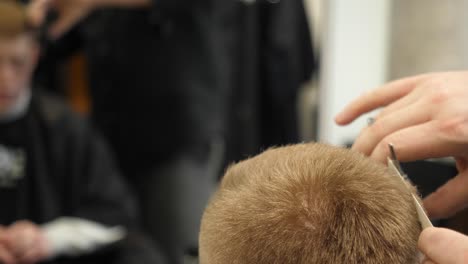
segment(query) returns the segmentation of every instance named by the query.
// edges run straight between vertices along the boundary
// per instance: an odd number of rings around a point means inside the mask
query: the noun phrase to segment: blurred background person
[[[33,88],[32,74],[39,58],[40,49],[37,40],[37,33],[27,20],[26,7],[13,0],[0,1],[0,201],[2,209],[0,213],[0,262],[5,264],[46,262],[54,263],[163,263],[151,242],[139,234],[136,224],[136,208],[133,197],[122,179],[103,141],[89,126],[85,121],[79,118],[60,101],[50,97]]]

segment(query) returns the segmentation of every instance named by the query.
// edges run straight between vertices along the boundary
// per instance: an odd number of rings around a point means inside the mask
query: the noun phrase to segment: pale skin
[[[29,221],[19,221],[8,227],[0,227],[0,259],[2,263],[9,264],[33,264],[41,261],[48,257],[50,254],[47,240],[39,226]]]
[[[424,252],[427,257],[423,264],[463,264],[468,263],[468,237],[466,236],[451,230],[440,228],[428,228],[423,231],[419,239],[418,246],[422,252]]]
[[[430,158],[447,157],[454,157],[457,165],[458,175],[424,200],[424,205],[431,218],[447,218],[468,207],[468,76],[468,72],[446,72],[422,75],[399,80],[390,83],[366,93],[349,104],[342,112],[338,114],[335,120],[339,125],[345,125],[350,123],[360,116],[375,109],[382,108],[381,112],[376,116],[374,124],[363,129],[352,148],[365,154],[376,160],[384,163],[389,155],[388,144],[393,144],[401,161],[412,161]],[[422,233],[419,244],[421,249],[432,261],[427,260],[426,263],[450,264],[468,263],[468,237],[455,232],[442,229],[428,229]]]
[[[14,37],[0,37],[0,114],[7,112],[16,103],[18,99],[30,86],[31,77],[38,60],[39,54],[39,48],[35,41],[27,34]]]

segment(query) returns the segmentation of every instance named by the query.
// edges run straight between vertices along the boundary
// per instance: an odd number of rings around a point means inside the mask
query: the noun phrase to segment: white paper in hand
[[[126,230],[122,227],[108,227],[101,224],[80,218],[64,217],[43,225],[43,228],[50,245],[52,253],[52,257],[61,256],[77,256],[93,252],[103,247],[117,242],[126,236]]]

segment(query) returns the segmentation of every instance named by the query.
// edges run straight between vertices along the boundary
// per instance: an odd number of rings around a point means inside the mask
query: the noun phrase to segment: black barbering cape
[[[152,168],[158,161],[169,159],[190,147],[205,144],[220,135],[223,127],[226,87],[219,85],[216,74],[215,54],[219,49],[214,41],[213,32],[216,25],[213,19],[212,0],[154,0],[154,7],[146,9],[130,8],[98,10],[60,40],[46,45],[45,60],[41,67],[52,67],[58,58],[66,57],[73,50],[82,49],[87,62],[92,102],[92,119],[115,150],[118,158],[127,167],[131,164]]]
[[[47,97],[34,95],[27,115],[18,120],[0,123],[0,204],[2,208],[0,219],[1,225],[8,225],[15,221],[26,219],[38,224],[46,223],[63,216],[77,217],[87,219],[111,226],[122,225],[134,231],[136,210],[133,198],[120,176],[103,141],[92,130],[85,121],[79,118],[59,101]],[[58,259],[52,263],[128,263],[126,254],[140,255],[141,258],[131,256],[142,263],[159,263],[150,258],[150,250],[147,255],[140,249],[126,253],[137,244],[146,247],[139,242],[143,240],[131,231],[131,235],[123,242],[96,254],[74,260]]]
[[[93,118],[115,149],[120,160],[126,163],[144,165],[169,157],[189,145],[209,140],[221,134],[227,137],[228,160],[238,160],[257,153],[264,147],[297,142],[299,138],[296,106],[297,94],[301,84],[310,78],[316,66],[308,24],[302,0],[154,0],[152,9],[107,9],[96,12],[80,25],[57,42],[46,45],[46,55],[43,67],[51,67],[72,51],[82,48],[89,65],[89,77],[93,102]],[[43,73],[42,77],[51,75]]]
[[[227,150],[228,162],[244,159],[257,154],[270,146],[290,144],[300,141],[298,120],[297,101],[299,90],[302,84],[311,78],[318,70],[317,56],[313,53],[311,36],[303,0],[239,0],[229,1],[228,5],[218,4],[218,18],[219,24],[218,35],[224,43],[224,57],[218,56],[230,62],[218,66],[225,74],[218,70],[218,74],[230,87],[227,139]]]

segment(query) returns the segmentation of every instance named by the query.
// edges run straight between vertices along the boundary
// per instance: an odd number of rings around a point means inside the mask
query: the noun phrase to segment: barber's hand
[[[418,246],[421,251],[429,259],[422,263],[424,264],[463,264],[468,263],[468,237],[462,234],[447,229],[439,228],[427,228],[422,233],[419,239]]]
[[[19,221],[2,231],[2,235],[0,238],[0,249],[5,248],[7,253],[9,254],[7,258],[12,256],[12,259],[8,259],[5,263],[12,264],[30,264],[37,263],[47,258],[50,254],[47,241],[40,227],[33,223],[28,221]]]
[[[39,27],[44,23],[46,16],[51,0],[34,0],[30,1],[26,8],[27,17],[30,24],[35,27]]]
[[[363,114],[380,107],[384,107],[371,126],[364,128],[352,148],[384,163],[389,155],[388,144],[393,143],[400,161],[411,161],[423,159],[452,156],[456,159],[459,173],[456,177],[424,200],[425,207],[432,218],[439,218],[448,217],[468,206],[468,78],[468,72],[449,72],[423,75],[400,80],[387,84],[360,97],[349,105],[336,117],[335,121],[342,126],[348,124]]]
[[[77,24],[83,19],[87,17],[97,6],[97,2],[100,0],[53,0],[53,8],[58,14],[58,18],[55,22],[51,27],[49,33],[52,38],[56,39],[60,37],[67,32]]]

